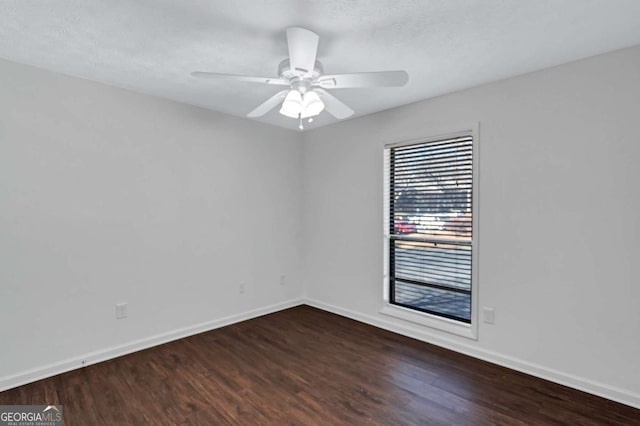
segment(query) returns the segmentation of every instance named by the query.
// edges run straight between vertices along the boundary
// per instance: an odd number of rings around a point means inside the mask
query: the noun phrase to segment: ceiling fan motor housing
[[[278,75],[282,78],[290,80],[292,83],[297,80],[306,80],[310,82],[316,79],[324,73],[323,66],[319,61],[315,61],[314,69],[310,71],[299,69],[292,69],[290,65],[290,59],[285,59],[279,64],[278,69]]]

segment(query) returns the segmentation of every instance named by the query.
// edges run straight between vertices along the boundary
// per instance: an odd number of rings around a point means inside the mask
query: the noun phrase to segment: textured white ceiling
[[[0,57],[240,116],[244,115],[281,88],[247,83],[233,83],[194,79],[189,74],[194,70],[276,77],[278,63],[288,55],[284,29],[289,26],[303,26],[320,34],[319,58],[328,73],[342,73],[404,69],[410,74],[409,84],[404,88],[340,89],[332,92],[356,111],[356,117],[446,93],[640,43],[640,1],[632,0],[314,0],[0,0]],[[297,122],[279,115],[277,109],[258,120],[295,130]],[[309,128],[337,121],[324,112]]]

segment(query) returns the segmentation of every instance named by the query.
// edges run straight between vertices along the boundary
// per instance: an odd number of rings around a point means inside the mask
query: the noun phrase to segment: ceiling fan
[[[310,30],[299,27],[286,28],[289,56],[278,65],[278,78],[262,77],[204,72],[192,72],[191,76],[212,79],[223,79],[289,87],[277,93],[246,115],[251,118],[261,117],[280,104],[280,114],[299,120],[299,129],[303,129],[302,120],[306,118],[310,122],[325,109],[337,119],[347,118],[354,113],[352,109],[326,90],[346,88],[388,87],[403,87],[409,79],[406,71],[390,71],[341,74],[324,74],[323,65],[316,59],[319,36]]]

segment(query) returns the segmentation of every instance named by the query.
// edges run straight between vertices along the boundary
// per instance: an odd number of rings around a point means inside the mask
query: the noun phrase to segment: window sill
[[[387,303],[380,309],[380,313],[406,321],[460,336],[471,339],[477,340],[477,329],[471,324],[466,324],[445,318],[443,318]]]

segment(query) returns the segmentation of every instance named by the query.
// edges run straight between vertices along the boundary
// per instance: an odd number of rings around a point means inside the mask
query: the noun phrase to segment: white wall
[[[368,322],[626,402],[640,407],[640,289],[637,264],[640,258],[639,192],[640,172],[640,140],[637,127],[640,108],[640,46],[468,90],[304,133],[304,247],[306,292],[312,304]],[[382,225],[382,147],[386,143],[431,136],[442,128],[459,125],[461,131],[470,123],[480,122],[479,237],[479,305],[495,307],[495,325],[480,324],[478,341],[442,333],[381,315],[383,250]]]
[[[112,348],[121,348],[110,355],[156,342],[154,336],[174,337],[249,314],[301,298],[299,255],[301,148],[297,133],[0,60],[0,389],[79,365],[79,356],[94,361]],[[115,303],[129,303],[129,319],[115,321]],[[246,292],[240,295],[237,282],[246,280]],[[280,286],[280,274],[286,274],[286,285]]]

